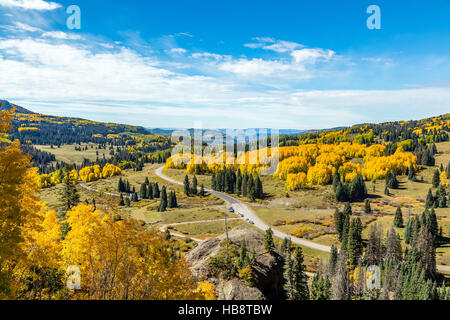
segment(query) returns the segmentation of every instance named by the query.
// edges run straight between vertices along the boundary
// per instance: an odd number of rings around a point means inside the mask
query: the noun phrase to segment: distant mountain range
[[[137,126],[93,121],[77,118],[63,117],[39,114],[5,100],[0,100],[0,110],[9,110],[14,107],[18,113],[23,115],[12,120],[15,127],[14,135],[25,141],[30,141],[36,144],[41,143],[41,144],[72,143],[93,141],[98,142],[107,139],[107,135],[116,135],[139,134],[164,136],[168,137],[176,130],[188,130],[191,136],[194,137],[194,129],[179,128],[145,128],[141,126]],[[432,118],[419,120],[389,122],[381,124],[367,124],[355,125],[351,127],[355,134],[360,132],[360,127],[364,127],[368,130],[373,129],[378,136],[388,129],[396,128],[400,130],[420,129],[429,130],[429,123],[434,123],[435,118],[440,119],[438,125],[442,126],[444,131],[448,129],[449,125],[450,113]],[[334,127],[336,128],[307,130],[291,129],[279,129],[280,138],[285,140],[292,136],[294,141],[302,136],[310,137],[310,134],[348,129],[350,127]],[[203,129],[203,133],[212,131],[212,135],[220,134],[226,137],[230,132],[222,128],[217,129]],[[231,132],[231,138],[234,140],[235,134]],[[18,127],[22,127],[19,133]],[[266,130],[270,135],[270,129]]]
[[[188,130],[193,137],[193,128],[188,129],[184,128],[162,128],[146,127],[148,128],[140,127],[144,130],[151,134],[165,136],[170,136],[174,130]],[[307,130],[291,129],[280,129],[279,132],[280,135],[299,135],[304,133],[317,132],[323,131],[344,129],[346,127],[338,127],[340,128],[322,129]],[[16,107],[17,113],[28,114],[37,114],[25,108],[12,103],[6,100],[0,100],[0,110],[10,110],[12,107]],[[227,134],[227,129],[205,129],[202,131],[210,131],[218,133]],[[76,118],[70,118],[68,117],[64,119],[72,119],[83,120]],[[270,134],[270,128],[266,131]]]
[[[332,131],[345,129],[348,127],[335,127],[337,128],[321,129],[300,130],[298,129],[279,129],[279,136],[286,135],[298,135],[306,133],[312,133],[324,131]],[[171,135],[173,131],[178,130],[188,130],[192,136],[194,128],[189,129],[185,128],[164,128],[166,129],[148,127],[150,128],[145,128],[150,131],[154,134],[169,136]],[[212,132],[216,132],[224,134],[228,134],[232,132],[232,131],[227,132],[227,129],[203,129],[203,132],[207,131]],[[243,129],[243,131],[250,130],[248,129],[253,129],[257,130],[266,129],[268,134],[272,133],[270,128],[249,128],[247,129]]]

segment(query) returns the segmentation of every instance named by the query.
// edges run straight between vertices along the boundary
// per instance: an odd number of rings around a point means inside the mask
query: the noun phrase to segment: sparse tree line
[[[212,175],[211,180],[212,189],[217,191],[235,194],[239,196],[248,197],[250,201],[254,201],[257,199],[263,199],[264,197],[263,185],[261,180],[259,176],[246,173],[242,174],[239,168],[237,171],[237,173],[230,169],[225,168]]]
[[[192,181],[192,185],[191,183],[188,175],[185,175],[184,183],[183,184],[184,188],[184,192],[187,197],[194,196],[206,197],[206,192],[203,184],[201,184],[200,189],[199,191],[198,188],[198,181],[196,176],[194,174]]]
[[[44,151],[42,151],[30,145],[21,145],[21,151],[25,154],[29,154],[31,157],[32,165],[39,168],[39,173],[45,173],[46,169],[48,170],[49,166],[52,162],[56,161],[55,155],[51,153]]]
[[[357,177],[350,182],[342,183],[340,175],[338,170],[336,169],[333,175],[332,185],[335,195],[336,200],[340,202],[344,202],[351,201],[351,202],[362,201],[366,198],[367,194],[367,189],[363,178],[361,175],[357,175]]]
[[[154,199],[160,199],[160,204],[158,207],[158,212],[163,212],[167,210],[167,208],[174,208],[178,207],[176,192],[174,191],[167,192],[166,186],[162,186],[161,191],[157,182],[150,182],[147,176],[145,182],[140,185],[139,194],[136,190],[135,186],[131,186],[128,180],[123,179],[119,177],[118,186],[118,192],[120,192],[120,199],[119,206],[125,206],[130,207],[132,202],[137,202],[141,199],[153,200]],[[124,193],[130,196],[123,196]]]

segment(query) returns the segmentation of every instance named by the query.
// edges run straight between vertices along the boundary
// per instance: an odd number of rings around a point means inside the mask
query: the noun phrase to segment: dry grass
[[[225,215],[230,218],[237,218],[237,215],[228,213],[225,207],[183,207],[179,208],[173,209],[168,209],[168,211],[161,213],[162,222],[165,224],[169,224],[173,223],[194,221],[209,220],[224,219]]]
[[[97,156],[96,152],[98,151],[98,157],[102,158],[104,153],[107,158],[109,157],[109,146],[106,147],[106,151],[105,149],[96,150],[97,144],[91,143],[82,143],[81,146],[83,148],[88,145],[88,150],[78,151],[74,150],[77,145],[62,145],[59,149],[56,145],[52,148],[48,145],[34,145],[37,149],[51,153],[55,155],[57,161],[63,161],[70,164],[75,163],[78,165],[82,163],[84,159],[88,159],[92,161],[96,160]]]
[[[225,225],[224,221],[218,221],[216,222],[206,222],[196,223],[177,225],[169,227],[170,230],[176,231],[188,236],[193,237],[215,237],[225,232]],[[231,229],[237,226],[245,224],[245,222],[241,220],[233,220],[228,222],[228,228]]]

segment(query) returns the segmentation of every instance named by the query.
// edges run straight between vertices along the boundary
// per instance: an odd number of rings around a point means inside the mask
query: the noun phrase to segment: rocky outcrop
[[[215,238],[208,239],[202,242],[194,249],[186,255],[186,261],[190,264],[193,275],[199,279],[207,279],[211,282],[215,283],[218,299],[223,300],[248,300],[281,299],[284,297],[283,287],[283,270],[284,258],[276,249],[271,255],[264,250],[264,235],[254,229],[250,229],[243,226],[239,226],[228,232],[229,240],[239,247],[244,240],[248,251],[251,252],[255,249],[256,255],[256,260],[253,264],[253,285],[249,286],[237,277],[230,279],[223,279],[219,277],[211,277],[208,273],[208,265],[210,258],[218,255],[221,249],[221,245],[226,238],[225,234]]]

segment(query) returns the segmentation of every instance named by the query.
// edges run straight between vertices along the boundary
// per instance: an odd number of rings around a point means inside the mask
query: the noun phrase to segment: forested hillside
[[[13,126],[13,130],[10,135],[15,139],[19,139],[22,143],[29,143],[39,145],[52,145],[75,144],[91,142],[98,143],[104,143],[113,141],[122,142],[127,141],[127,134],[151,134],[145,128],[136,126],[108,123],[104,123],[75,118],[53,116],[34,113],[22,107],[17,106],[5,101],[0,101],[0,110],[10,110],[13,106],[16,110],[12,122]]]

